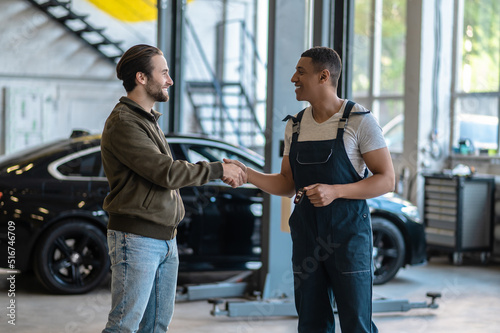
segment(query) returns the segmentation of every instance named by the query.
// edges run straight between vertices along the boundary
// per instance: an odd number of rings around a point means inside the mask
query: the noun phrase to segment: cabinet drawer
[[[456,187],[457,185],[457,180],[455,179],[443,179],[427,178],[426,180],[426,184],[432,185],[445,186],[449,186]]]
[[[435,219],[428,219],[427,222],[428,227],[432,228],[443,229],[447,230],[454,231],[457,229],[457,225],[456,221],[437,220]]]
[[[426,184],[425,187],[425,192],[435,192],[439,193],[456,194],[456,187],[454,186],[433,185],[432,185]]]
[[[447,215],[456,216],[456,209],[454,208],[450,208],[439,206],[430,205],[426,205],[425,210],[426,213],[431,213]]]
[[[428,221],[429,220],[434,220],[452,222],[456,222],[457,220],[456,216],[450,215],[439,214],[433,213],[427,213],[426,211],[425,215],[425,219]]]
[[[426,195],[425,205],[430,206],[435,206],[439,207],[452,208],[456,210],[457,206],[456,196],[446,196],[444,195],[431,197],[430,195]]]
[[[426,227],[426,236],[427,242],[428,244],[454,247],[455,245],[455,232],[452,231],[428,227],[427,229]]]

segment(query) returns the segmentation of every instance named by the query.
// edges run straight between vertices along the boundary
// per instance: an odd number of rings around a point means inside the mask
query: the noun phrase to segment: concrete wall
[[[105,119],[124,91],[120,83],[115,77],[115,65],[39,10],[25,0],[1,0],[0,5],[0,44],[2,48],[0,55],[0,154],[9,153],[35,144],[69,136],[73,128],[82,128],[96,133],[102,130]]]

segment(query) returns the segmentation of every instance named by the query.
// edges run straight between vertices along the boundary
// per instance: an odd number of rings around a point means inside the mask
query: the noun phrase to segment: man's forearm
[[[326,184],[312,184],[305,187],[307,197],[315,207],[321,207],[329,205],[333,201],[340,198],[349,199],[366,199],[378,196],[387,193],[393,189],[394,181],[390,181],[390,175],[377,174],[355,183],[330,185]]]
[[[375,174],[370,177],[355,183],[348,184],[342,185],[336,185],[338,193],[338,198],[355,199],[367,199],[379,196],[394,190],[394,186],[395,182],[391,175]]]
[[[295,192],[293,180],[286,178],[282,173],[267,174],[256,171],[250,168],[247,168],[248,181],[256,186],[265,192],[273,195],[291,197],[295,194]]]

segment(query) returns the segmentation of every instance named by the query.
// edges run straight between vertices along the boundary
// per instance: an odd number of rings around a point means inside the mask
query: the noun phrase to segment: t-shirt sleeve
[[[371,151],[387,147],[387,145],[383,135],[382,129],[378,123],[375,117],[370,112],[363,117],[358,132],[358,141],[360,153],[364,154]]]
[[[289,155],[292,138],[292,127],[293,121],[290,119],[289,119],[286,125],[285,131],[284,144],[284,149],[283,154],[284,156],[288,156]]]

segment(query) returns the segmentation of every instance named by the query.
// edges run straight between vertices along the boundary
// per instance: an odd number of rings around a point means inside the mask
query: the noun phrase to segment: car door
[[[245,267],[246,262],[260,260],[260,230],[262,211],[262,192],[250,184],[234,189],[219,180],[214,180],[203,186],[182,188],[181,193],[186,209],[186,217],[179,229],[178,242],[192,251],[192,262],[207,267],[239,269]],[[247,163],[253,163],[236,151],[231,151],[226,148],[214,146],[208,141],[193,143],[187,142],[171,145],[174,154],[179,158],[195,163],[202,160],[211,161],[220,161],[224,158],[229,158],[241,160]],[[253,168],[261,168],[252,164]]]
[[[101,158],[100,147],[95,146],[69,155],[62,159],[57,160],[49,166],[49,170],[55,179],[46,185],[46,187],[63,188],[58,194],[54,192],[52,195],[58,195],[61,202],[70,200],[72,204],[67,206],[67,210],[79,210],[84,213],[89,212],[94,218],[106,215],[102,209],[102,203],[110,188],[104,175]]]

